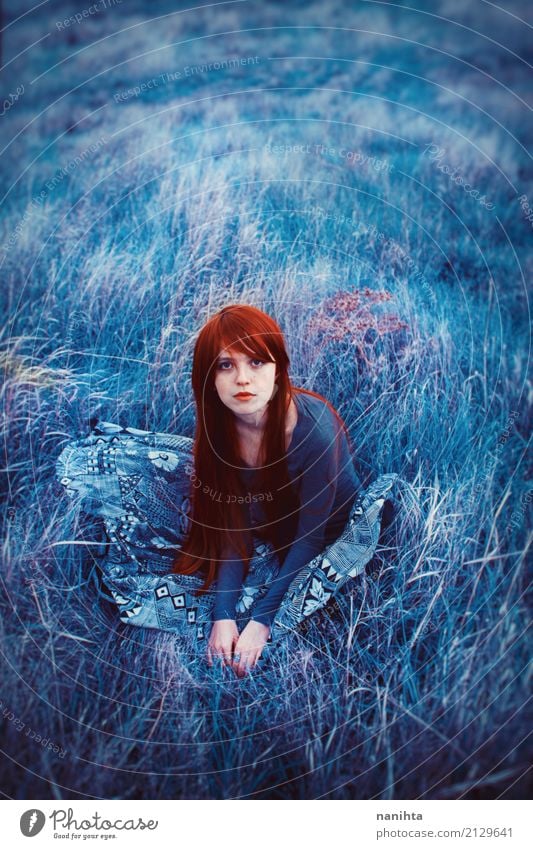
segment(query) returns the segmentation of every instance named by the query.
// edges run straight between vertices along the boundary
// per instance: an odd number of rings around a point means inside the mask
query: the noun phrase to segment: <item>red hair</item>
[[[267,519],[264,529],[257,528],[256,533],[274,544],[276,551],[288,548],[284,535],[284,521],[297,514],[299,503],[289,477],[286,452],[286,418],[290,403],[295,393],[304,393],[319,398],[329,406],[349,438],[344,422],[328,401],[316,393],[292,386],[288,373],[289,360],[282,331],[274,319],[254,306],[235,304],[223,308],[204,325],[197,338],[193,354],[192,383],[196,406],[196,427],[193,447],[195,482],[192,488],[190,529],[180,551],[173,562],[172,571],[183,575],[206,569],[206,579],[198,593],[205,592],[217,575],[218,566],[228,546],[238,553],[247,567],[253,550],[251,529],[248,525],[244,499],[226,499],[226,495],[246,496],[238,468],[245,465],[238,448],[239,444],[234,415],[219,398],[215,385],[217,361],[221,350],[245,353],[276,364],[278,390],[270,401],[259,454],[257,492],[272,493],[272,498],[262,502]]]

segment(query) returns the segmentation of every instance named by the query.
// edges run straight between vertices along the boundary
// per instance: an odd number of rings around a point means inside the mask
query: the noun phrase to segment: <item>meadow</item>
[[[101,9],[67,2],[31,4],[13,0],[3,3],[2,218],[0,227],[3,492],[2,595],[2,795],[19,799],[523,799],[530,763],[528,554],[531,540],[529,301],[532,190],[528,5],[441,2],[410,4],[230,0],[189,10],[185,2],[114,2]],[[53,466],[62,448],[98,420],[192,436],[195,417],[190,375],[195,333],[219,307],[236,302],[255,304],[278,319],[288,342],[293,383],[324,394],[344,417],[356,448],[356,464],[364,481],[397,471],[406,485],[396,522],[362,575],[288,640],[262,673],[241,680],[217,670],[194,674],[173,634],[123,625],[99,581],[97,526],[61,488]]]

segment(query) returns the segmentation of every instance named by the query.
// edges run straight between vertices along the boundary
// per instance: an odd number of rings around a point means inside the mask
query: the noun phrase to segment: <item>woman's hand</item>
[[[239,637],[234,649],[234,657],[232,665],[234,670],[239,677],[244,677],[247,671],[253,668],[261,655],[270,633],[269,627],[257,621],[251,619],[244,628]]]
[[[221,657],[223,666],[230,666],[232,663],[233,648],[239,637],[236,621],[232,619],[222,619],[214,622],[210,635],[207,648],[207,661],[209,666],[213,666],[213,658]]]

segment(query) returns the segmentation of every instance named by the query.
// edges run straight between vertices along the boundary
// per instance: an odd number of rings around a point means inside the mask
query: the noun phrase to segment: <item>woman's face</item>
[[[263,412],[273,393],[276,374],[276,363],[262,360],[251,353],[242,353],[224,349],[219,352],[218,360],[215,366],[215,386],[221,401],[235,414],[246,422],[254,423],[257,418],[257,414]]]

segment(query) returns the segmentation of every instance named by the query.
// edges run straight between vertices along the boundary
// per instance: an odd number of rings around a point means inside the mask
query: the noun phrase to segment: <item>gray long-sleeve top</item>
[[[285,541],[289,547],[278,574],[265,594],[252,609],[251,618],[270,627],[283,597],[295,575],[311,560],[340,535],[345,526],[354,500],[362,485],[355,469],[348,442],[334,415],[323,400],[296,391],[293,396],[296,404],[298,417],[287,454],[287,461],[290,478],[299,495],[300,505],[296,520],[295,533]],[[217,589],[214,606],[214,620],[235,619],[235,607],[241,592],[244,574],[244,564],[235,551],[233,558],[229,556],[221,561],[217,579]],[[259,502],[254,501],[249,506],[251,527],[267,520]],[[240,472],[249,491],[253,491],[254,468],[248,467]]]

